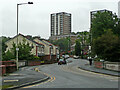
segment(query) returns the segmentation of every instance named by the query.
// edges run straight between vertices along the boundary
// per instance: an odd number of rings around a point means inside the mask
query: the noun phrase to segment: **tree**
[[[80,42],[85,45],[88,45],[89,43],[89,32],[85,31],[83,32],[76,32],[78,33],[78,37]]]
[[[80,56],[81,54],[81,46],[79,41],[77,39],[76,41],[75,50],[75,54],[76,56]]]
[[[118,19],[118,20],[115,31],[114,32],[115,34],[119,36],[120,39],[120,19]]]
[[[10,37],[1,36],[3,37],[0,37],[1,42],[0,40],[0,47],[1,45],[0,50],[1,50],[0,53],[3,53],[1,54],[2,56],[2,60],[6,60],[3,58],[7,58],[6,57],[11,55],[9,54],[11,53],[7,52],[7,56],[5,56],[5,52],[7,47],[8,46],[4,43],[10,39]]]
[[[120,40],[118,36],[114,35],[112,31],[110,30],[106,30],[105,34],[104,34],[100,37],[99,37],[93,41],[93,49],[94,53],[96,53],[98,57],[99,57],[107,61],[115,61],[113,62],[118,61],[120,61]]]
[[[89,43],[89,32],[85,31],[83,32],[79,32],[78,35],[79,33],[77,41],[79,41],[80,44],[81,42],[81,47],[82,53],[81,58],[87,58],[89,46],[90,41]],[[81,51],[80,50],[80,52],[81,52]]]
[[[62,51],[67,52],[69,49],[69,42],[68,38],[63,38],[56,41],[52,41],[51,39],[51,43],[53,43],[55,45],[59,46],[61,52]]]
[[[23,40],[23,42],[18,44],[19,51],[18,52],[18,56],[19,60],[25,60],[34,59],[34,57],[31,53],[32,48],[29,44],[28,42],[27,45],[25,40]],[[16,59],[16,45],[14,42],[13,45],[11,49],[6,52],[3,56],[3,60],[6,61],[7,60]]]
[[[32,57],[34,56],[31,54],[32,47],[29,45],[29,43],[26,44],[26,40],[24,39],[23,39],[23,42],[18,44],[19,51],[18,52],[18,56],[19,60],[28,60]],[[16,45],[17,44],[13,43],[13,48],[11,50],[13,54],[15,57],[16,59]]]
[[[3,36],[1,37],[2,39],[2,55],[4,55],[7,47],[8,46],[4,43],[10,39],[11,38]]]
[[[117,27],[118,20],[117,15],[116,15],[111,12],[106,11],[104,12],[98,12],[95,14],[93,19],[92,20],[92,24],[91,29],[92,37],[93,39],[99,37],[106,32],[103,30],[106,30],[111,29],[114,34]]]
[[[6,54],[2,56],[2,61],[8,61],[12,59],[15,59],[15,56],[13,55],[14,54],[9,51],[9,50],[5,53]]]
[[[71,32],[71,34],[76,35],[76,33],[75,32]]]

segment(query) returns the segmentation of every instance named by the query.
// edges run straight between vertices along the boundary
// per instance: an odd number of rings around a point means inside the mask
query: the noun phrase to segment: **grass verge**
[[[2,85],[1,87],[0,85],[0,90],[3,90],[11,87],[15,85]]]

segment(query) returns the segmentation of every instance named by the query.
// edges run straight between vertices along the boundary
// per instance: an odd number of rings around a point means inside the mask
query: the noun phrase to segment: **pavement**
[[[35,71],[34,69],[39,66],[31,66],[33,67],[28,66],[26,67],[20,68],[19,70],[6,76],[3,76],[2,79],[2,85],[5,86],[6,86],[10,85],[11,87],[4,90],[9,90],[13,89],[11,90],[26,86],[38,83],[43,82],[49,79],[50,78],[41,72],[37,72],[37,70]]]
[[[101,69],[97,68],[93,65],[89,65],[89,61],[85,59],[80,59],[80,64],[78,68],[89,71],[97,73],[106,74],[107,75],[116,76],[120,77],[120,72],[108,70],[106,69]]]

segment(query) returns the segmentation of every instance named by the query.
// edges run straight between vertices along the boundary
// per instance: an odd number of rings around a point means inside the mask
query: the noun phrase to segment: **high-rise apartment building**
[[[118,3],[118,16],[120,19],[120,0]]]
[[[67,35],[71,33],[71,14],[69,13],[63,12],[59,12],[61,13],[55,13],[51,14],[51,36],[63,35]]]

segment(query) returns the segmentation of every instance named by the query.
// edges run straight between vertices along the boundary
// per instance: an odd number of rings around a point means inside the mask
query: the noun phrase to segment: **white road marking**
[[[4,82],[18,82],[20,80],[4,80]]]

